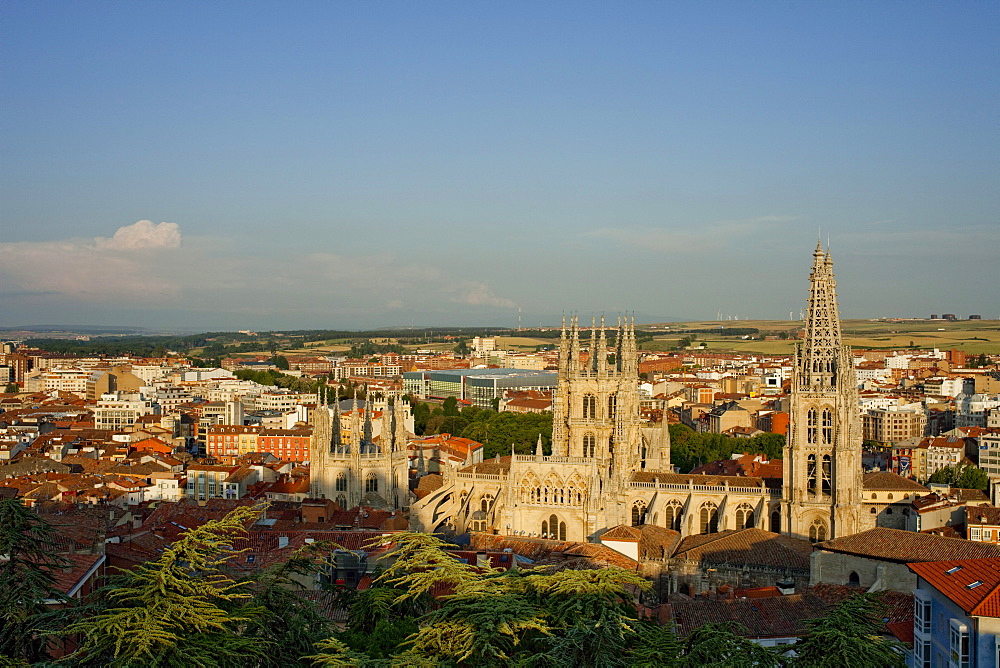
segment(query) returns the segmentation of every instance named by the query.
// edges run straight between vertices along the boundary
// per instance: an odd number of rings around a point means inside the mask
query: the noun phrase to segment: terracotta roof
[[[754,528],[738,530],[729,530],[717,533],[693,536],[683,539],[675,549],[673,558],[702,562],[761,565],[779,568],[791,568],[807,570],[812,547],[808,541]]]
[[[863,532],[815,544],[817,549],[900,563],[934,561],[950,559],[1000,558],[1000,546],[901,530],[878,527]]]
[[[619,525],[607,531],[601,535],[601,541],[626,541],[639,543],[643,533],[636,527],[623,525]]]
[[[709,623],[738,623],[748,630],[747,636],[753,638],[792,637],[804,635],[807,630],[805,620],[824,616],[828,606],[820,597],[811,592],[801,594],[751,599],[692,599],[679,594],[672,595],[669,600],[679,637],[688,636],[694,629]]]
[[[966,525],[990,525],[995,526],[1000,525],[1000,509],[992,506],[969,506],[965,507]]]
[[[73,595],[79,587],[85,583],[84,579],[91,570],[99,567],[105,560],[105,555],[101,554],[68,554],[61,557],[70,561],[70,565],[65,568],[50,569],[50,572],[54,580],[55,587],[65,595]]]
[[[501,475],[509,472],[511,460],[511,456],[507,455],[502,457],[495,457],[474,465],[477,474]],[[472,473],[474,466],[470,466],[459,470],[465,473]]]
[[[921,485],[915,481],[891,472],[872,472],[864,475],[862,481],[863,489],[867,491],[894,491],[917,492],[925,492],[930,491],[925,486]]]
[[[971,616],[1000,617],[1000,558],[985,558],[911,563],[907,564],[909,569],[960,607]]]
[[[414,493],[419,499],[442,487],[444,483],[443,477],[439,474],[427,474],[419,478],[418,482],[414,490]]]

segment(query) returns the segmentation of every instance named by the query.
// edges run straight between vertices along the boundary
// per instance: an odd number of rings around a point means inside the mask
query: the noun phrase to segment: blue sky
[[[361,2],[219,3],[8,2],[0,10],[0,326],[61,323],[216,329],[516,324],[519,305],[526,324],[554,323],[561,312],[636,312],[641,319],[739,317],[785,318],[804,307],[807,275],[818,230],[831,241],[844,317],[921,316],[944,312],[1000,316],[1000,47],[1000,4],[980,2],[670,2],[536,3]]]

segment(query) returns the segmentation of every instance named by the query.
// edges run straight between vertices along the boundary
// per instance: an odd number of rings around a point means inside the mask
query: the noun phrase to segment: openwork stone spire
[[[804,387],[831,388],[837,387],[838,363],[842,349],[841,332],[835,289],[835,283],[830,255],[822,250],[821,245],[817,243],[817,247],[813,254],[814,262],[810,278],[810,286],[805,327],[805,339],[799,360],[800,370],[800,379]]]

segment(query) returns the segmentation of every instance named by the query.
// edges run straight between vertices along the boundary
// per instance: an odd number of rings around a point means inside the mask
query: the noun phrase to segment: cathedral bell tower
[[[790,402],[790,426],[783,457],[782,532],[816,542],[852,534],[858,532],[861,495],[861,434],[855,374],[850,349],[842,343],[831,256],[818,244],[814,254],[805,327],[805,341],[797,345],[792,372]]]

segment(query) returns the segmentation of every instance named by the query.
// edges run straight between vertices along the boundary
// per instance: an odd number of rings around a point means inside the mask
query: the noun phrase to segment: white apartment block
[[[955,427],[967,427],[972,426],[987,427],[987,411],[1000,407],[1000,395],[972,394],[960,394],[956,399],[956,406]]]
[[[965,391],[966,379],[962,378],[936,377],[925,379],[924,384],[924,393],[930,395],[956,397]]]
[[[1000,481],[1000,434],[982,434],[979,438],[979,466],[989,477],[993,481]]]
[[[130,428],[134,426],[139,417],[159,412],[159,406],[151,399],[146,398],[140,394],[113,393],[102,395],[94,409],[95,428],[117,431]]]

